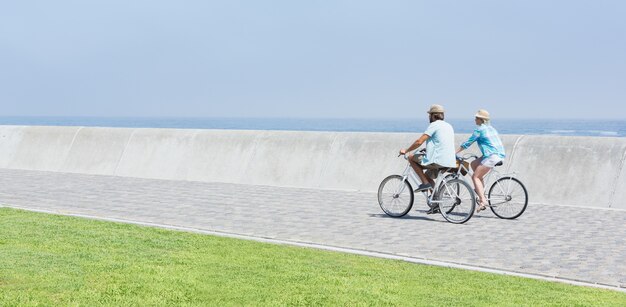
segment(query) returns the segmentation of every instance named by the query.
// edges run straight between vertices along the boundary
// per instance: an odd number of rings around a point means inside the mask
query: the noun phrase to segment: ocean
[[[412,132],[419,133],[424,131],[428,125],[426,118],[412,119],[351,119],[329,118],[323,119],[303,118],[157,118],[106,117],[0,117],[0,125],[28,125],[61,126],[120,127],[203,129],[271,130],[316,131],[387,132]],[[523,119],[499,119],[492,121],[492,125],[502,134],[549,135],[620,137],[626,137],[626,120],[577,120],[543,119],[539,120]],[[466,119],[447,119],[453,126],[456,133],[471,133],[475,127],[473,118]]]

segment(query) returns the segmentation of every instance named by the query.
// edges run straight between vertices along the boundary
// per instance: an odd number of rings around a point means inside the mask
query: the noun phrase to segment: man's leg
[[[424,168],[414,160],[414,155],[410,154],[408,158],[411,166],[420,179],[421,183],[429,183],[434,187],[435,182],[424,173]]]

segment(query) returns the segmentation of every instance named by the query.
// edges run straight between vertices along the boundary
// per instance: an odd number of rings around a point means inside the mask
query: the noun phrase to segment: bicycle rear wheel
[[[526,188],[518,179],[511,177],[503,177],[493,183],[489,190],[488,201],[491,209],[494,214],[500,218],[507,219],[514,219],[520,216],[526,209],[528,202],[528,194]]]
[[[392,217],[401,217],[407,214],[413,206],[414,196],[413,190],[408,180],[403,180],[403,177],[399,175],[391,175],[384,179],[381,183],[378,190],[378,201],[381,208],[386,214]]]
[[[439,188],[435,199],[439,205],[442,216],[449,222],[459,224],[467,222],[474,214],[476,200],[475,195],[468,183],[460,179],[453,179],[441,184],[443,186]]]

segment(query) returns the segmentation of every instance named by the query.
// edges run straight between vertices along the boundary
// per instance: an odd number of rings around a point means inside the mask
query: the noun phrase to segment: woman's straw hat
[[[475,116],[475,117],[487,120],[490,120],[490,116],[489,112],[483,109],[479,109]]]
[[[432,105],[427,113],[429,114],[436,113],[444,113],[444,109],[443,106],[435,104],[433,105]]]

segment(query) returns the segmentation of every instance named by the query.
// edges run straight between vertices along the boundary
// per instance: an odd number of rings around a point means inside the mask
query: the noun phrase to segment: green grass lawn
[[[491,274],[430,266],[310,249],[262,243],[117,223],[28,212],[0,207],[0,305],[280,305],[529,305],[606,305],[626,306],[626,293]]]

